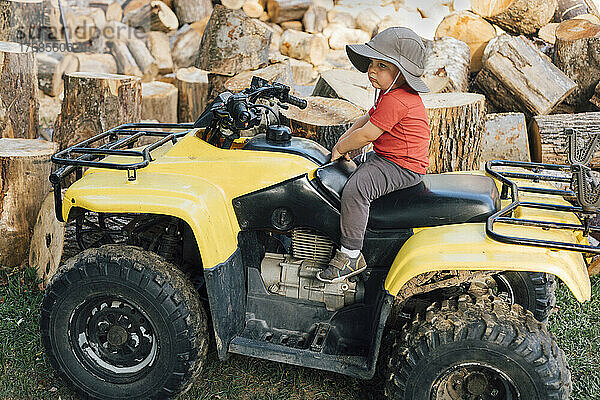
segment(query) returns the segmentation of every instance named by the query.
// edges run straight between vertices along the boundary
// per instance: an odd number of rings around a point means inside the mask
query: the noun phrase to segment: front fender
[[[427,228],[418,231],[405,243],[397,255],[391,267],[385,282],[385,289],[395,297],[402,287],[414,277],[427,272],[445,270],[506,270],[543,272],[555,275],[567,285],[579,302],[588,301],[591,297],[591,285],[583,256],[579,252],[550,250],[546,248],[502,243],[492,240],[486,235],[484,222],[471,224],[451,225]],[[502,227],[502,234],[521,237],[534,237],[550,240],[577,243],[577,238],[569,231],[544,230],[513,225]]]

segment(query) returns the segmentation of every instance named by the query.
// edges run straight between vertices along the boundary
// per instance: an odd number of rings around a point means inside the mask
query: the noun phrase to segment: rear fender
[[[543,272],[555,275],[567,285],[579,302],[588,301],[591,297],[591,286],[585,262],[581,253],[569,251],[558,251],[545,248],[521,245],[507,244],[495,241],[486,235],[485,224],[473,223],[472,224],[450,225],[427,228],[417,231],[403,246],[397,255],[391,267],[385,282],[385,290],[395,297],[402,287],[415,277],[427,272],[448,270],[491,271],[503,270]],[[544,230],[519,226],[505,226],[502,234],[523,237],[537,237],[542,239],[578,243],[577,237],[570,231]]]

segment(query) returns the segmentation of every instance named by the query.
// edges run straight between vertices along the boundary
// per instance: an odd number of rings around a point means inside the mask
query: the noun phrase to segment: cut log
[[[590,100],[591,103],[599,109],[600,109],[600,83],[597,85],[596,86],[594,92],[594,94]]]
[[[538,32],[538,37],[548,43],[552,45],[554,45],[556,41],[556,31],[559,25],[559,23],[550,23],[542,27]]]
[[[364,115],[363,110],[347,101],[340,99],[317,97],[306,97],[309,106],[302,110],[294,106],[290,106],[288,110],[281,110],[282,122],[290,127],[292,135],[311,139],[316,141],[328,149],[331,150],[341,135],[360,117]]]
[[[27,43],[40,40],[35,37],[35,33],[41,28],[41,22],[43,22],[43,5],[42,0],[31,0],[27,1],[15,0],[0,0],[0,41],[5,41],[23,43]]]
[[[485,124],[485,132],[482,144],[481,164],[482,170],[486,161],[499,159],[503,160],[526,161],[530,161],[530,155],[528,143],[528,139],[527,126],[524,114],[520,113],[499,113],[495,114],[487,114]]]
[[[109,45],[111,41],[120,40],[127,42],[131,38],[139,39],[144,40],[146,36],[145,32],[118,21],[107,21],[106,25],[103,31],[103,34]]]
[[[194,67],[180,69],[176,72],[175,77],[176,84],[178,91],[178,122],[194,122],[201,114],[204,110],[207,104],[209,91],[208,82],[208,76],[207,72],[198,69]]]
[[[278,54],[281,40],[281,37],[284,31],[280,26],[280,25],[272,23],[268,23],[270,24],[264,24],[267,26],[271,33],[271,41],[269,49],[271,53],[272,52],[276,51]]]
[[[577,83],[577,87],[570,96],[566,98],[565,103],[574,107],[578,110],[588,110],[590,100],[594,94],[594,90],[600,79],[600,25],[593,24],[585,20],[573,19],[561,23],[557,29],[554,58],[554,62],[566,75]]]
[[[150,81],[158,75],[159,69],[158,64],[148,49],[143,40],[132,38],[127,41],[127,45],[140,70],[142,73],[142,81]]]
[[[289,58],[289,64],[291,69],[292,79],[293,83],[297,85],[309,85],[315,82],[315,73],[313,67],[313,65],[305,61],[299,60],[293,58]]]
[[[39,278],[43,287],[47,285],[59,266],[63,251],[65,232],[65,223],[57,221],[55,213],[54,193],[50,192],[43,201],[39,210],[32,234],[29,251],[29,266],[36,268],[37,277]]]
[[[121,5],[117,2],[113,2],[106,8],[105,12],[106,20],[109,21],[114,21],[121,22],[123,17],[123,11]]]
[[[259,18],[265,11],[263,6],[256,0],[245,0],[243,5],[242,8],[243,10],[249,17],[254,18]]]
[[[331,64],[333,68],[342,69],[346,69],[351,70],[355,69],[348,57],[345,49],[335,50],[331,49],[328,53],[325,62]]]
[[[213,11],[213,6],[211,0],[173,0],[174,10],[179,20],[180,24],[192,23],[209,17]]]
[[[78,72],[65,75],[65,86],[64,97],[60,113],[55,125],[53,140],[58,143],[61,150],[74,144],[121,124],[140,121],[141,113],[141,83],[140,78],[132,76]]]
[[[423,76],[422,78],[425,83],[430,90],[430,93],[449,93],[458,91],[454,85],[454,84],[450,78],[446,76],[438,76],[430,75],[428,76]]]
[[[286,21],[297,20],[301,20],[308,9],[312,4],[312,0],[268,0],[267,5],[267,11],[270,17],[270,20],[275,23],[280,23]]]
[[[41,53],[37,55],[38,69],[38,80],[39,88],[45,93],[51,96],[57,96],[63,91],[63,77],[64,73],[76,72],[79,66],[79,62],[76,57],[68,53],[56,52],[58,53]]]
[[[142,73],[137,64],[127,45],[124,41],[120,40],[114,40],[108,43],[116,60],[117,64],[117,70],[119,74],[132,75],[141,77]]]
[[[317,6],[313,4],[307,10],[303,17],[303,22],[304,30],[309,33],[318,33],[322,32],[325,27],[328,23],[327,18],[327,11],[322,7]]]
[[[172,47],[171,53],[172,55],[173,61],[178,68],[186,68],[194,65],[197,59],[199,54],[202,35],[188,25],[187,29],[178,35]]]
[[[104,13],[100,9],[92,8],[72,7],[66,13],[65,18],[69,35],[70,42],[73,46],[73,50],[79,52],[90,52],[103,53],[105,45],[105,38],[102,33],[106,25],[106,21]]]
[[[289,62],[271,64],[270,66],[257,70],[243,72],[227,80],[225,84],[225,89],[232,92],[236,93],[250,87],[252,78],[256,76],[263,78],[270,82],[278,82],[289,86],[293,85],[292,73]]]
[[[128,14],[132,11],[148,3],[153,0],[133,0],[125,1],[121,2],[121,0],[118,0],[123,7],[123,11],[124,15]]]
[[[51,142],[35,139],[22,139],[0,138],[0,167],[2,179],[0,181],[0,265],[10,267],[18,265],[27,258],[32,229],[33,229],[40,206],[50,189],[48,178],[51,171],[50,157],[56,152],[56,145]]]
[[[567,164],[567,140],[564,130],[568,128],[575,129],[583,134],[593,133],[598,135],[600,123],[600,112],[587,112],[589,113],[566,114],[558,114],[543,116],[534,116],[529,125],[529,135],[532,161],[554,164]],[[597,149],[590,162],[590,166],[595,169],[600,168],[600,149]]]
[[[158,81],[142,83],[142,119],[147,120],[156,120],[167,123],[177,123],[177,114],[178,92],[176,86],[171,84]]]
[[[221,4],[229,9],[234,10],[239,10],[243,5],[245,1],[246,0],[221,0]]]
[[[166,34],[162,32],[153,31],[148,33],[146,40],[147,40],[147,46],[151,54],[155,59],[158,65],[159,73],[165,74],[173,72],[173,62],[169,44],[169,40]]]
[[[530,35],[535,33],[542,27],[551,21],[555,13],[557,6],[557,0],[505,0],[501,1],[493,0],[472,0],[471,5],[472,11],[499,26],[507,32],[519,35],[521,34]]]
[[[280,24],[283,30],[287,30],[290,29],[299,31],[303,31],[304,29],[303,25],[301,21],[285,21]]]
[[[356,29],[356,19],[354,15],[346,10],[340,7],[335,7],[327,12],[327,19],[329,23],[334,24],[338,24],[346,28],[352,29]]]
[[[478,169],[481,161],[481,147],[485,129],[485,97],[479,94],[469,93],[444,93],[440,94],[426,94],[422,96],[429,120],[431,131],[431,142],[429,148],[429,164],[428,173],[441,173],[446,172]]]
[[[483,55],[484,50],[490,40],[496,36],[496,31],[492,25],[482,18],[468,11],[462,11],[453,13],[446,17],[439,25],[435,34],[435,40],[447,36],[455,38],[464,42],[469,46],[471,54],[471,58],[470,71],[475,72],[480,70],[482,66],[481,60]]]
[[[375,12],[372,8],[368,8],[363,12],[358,14],[356,19],[356,23],[357,27],[368,33],[372,36],[378,31],[378,27],[382,19],[377,12]]]
[[[584,0],[557,0],[557,7],[554,16],[553,20],[559,23],[563,21],[571,19],[582,14],[587,14],[589,11],[588,7]]]
[[[197,60],[196,67],[203,70],[222,75],[234,75],[242,71],[256,69],[267,65],[271,36],[271,32],[265,24],[257,20],[247,17],[242,10],[230,10],[225,7],[217,5],[215,8],[203,35]]]
[[[329,46],[323,36],[310,34],[309,33],[292,30],[286,30],[281,37],[280,50],[281,54],[309,62],[314,65],[319,65],[325,60]]]
[[[101,73],[116,74],[118,69],[115,58],[111,54],[83,53],[73,53],[72,55],[77,61],[77,72],[96,72]]]
[[[464,42],[451,37],[445,37],[431,41],[426,41],[424,76],[429,77],[435,76],[442,77],[447,77],[452,81],[455,91],[466,92],[468,88],[469,80],[468,82],[471,54],[468,45]]]
[[[166,4],[159,0],[154,0],[136,9],[129,11],[124,17],[123,22],[135,28],[148,32],[153,30],[157,31],[168,32],[178,29],[179,22],[175,14]]]
[[[2,83],[0,87],[0,137],[11,138],[38,139],[39,130],[38,73],[37,61],[34,52],[18,43],[0,42],[0,79]]]
[[[561,71],[525,37],[513,37],[506,35],[502,35],[490,43],[486,52],[484,67],[476,77],[475,84],[484,91],[489,102],[498,110],[523,112],[527,115],[547,115],[570,94],[576,88],[576,84]]]
[[[367,42],[371,39],[371,34],[364,31],[360,29],[353,29],[341,27],[339,29],[335,30],[329,38],[329,48],[336,50],[341,50],[345,49],[345,46],[349,44],[363,44]]]
[[[335,69],[322,72],[311,95],[330,98],[337,98],[345,100],[360,108],[364,112],[368,111],[373,105],[375,92],[366,74],[353,70],[346,70]]]

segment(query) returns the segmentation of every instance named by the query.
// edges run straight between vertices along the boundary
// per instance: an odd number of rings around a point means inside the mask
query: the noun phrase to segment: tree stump
[[[32,232],[40,206],[50,189],[48,178],[51,171],[50,157],[57,149],[55,143],[36,139],[22,139],[0,138],[0,169],[1,173],[0,188],[0,265],[8,267],[16,266],[26,259]]]
[[[192,23],[201,20],[210,16],[213,10],[213,6],[211,0],[173,0],[173,8],[179,20],[180,24]]]
[[[557,7],[557,0],[507,0],[503,1],[491,0],[472,0],[471,5],[471,9],[477,14],[485,18],[491,22],[501,27],[505,31],[518,35],[522,34],[531,35],[552,20]]]
[[[498,113],[496,114],[487,114],[485,122],[485,132],[482,143],[481,166],[484,167],[486,161],[500,159],[504,160],[525,161],[530,161],[530,155],[528,141],[527,125],[524,114],[520,113]]]
[[[315,35],[304,32],[293,30],[285,30],[282,36],[279,49],[282,55],[286,55],[290,57],[306,61],[314,65],[319,65],[325,60],[329,47],[326,40],[320,35]]]
[[[38,138],[39,113],[37,63],[35,54],[28,49],[22,50],[22,46],[16,43],[0,42],[0,79],[2,83],[0,87],[0,137],[34,139]]]
[[[171,84],[158,81],[152,81],[154,82],[142,83],[142,111],[141,118],[145,120],[156,120],[160,122],[173,123],[177,123],[177,114],[178,92],[176,87]]]
[[[312,0],[268,0],[267,5],[267,11],[271,21],[278,24],[282,22],[296,20],[301,20],[308,9],[312,4]]]
[[[30,0],[26,1],[14,0],[0,0],[0,41],[16,42],[26,44],[36,40],[39,31],[43,20],[43,5],[42,0]]]
[[[592,98],[596,86],[600,80],[600,26],[585,20],[573,19],[561,23],[556,31],[556,40],[554,58],[554,63],[570,78],[576,82],[577,86],[570,96],[565,99],[566,103],[578,110],[588,110],[588,102]]]
[[[438,76],[439,77],[448,77],[451,81],[456,92],[466,92],[468,89],[469,79],[469,71],[471,59],[471,54],[468,45],[461,41],[452,37],[444,37],[433,41],[426,41],[426,47],[424,71],[424,77]]]
[[[532,157],[532,161],[554,164],[567,164],[567,138],[563,131],[567,128],[575,129],[584,134],[591,133],[598,134],[600,123],[600,112],[587,112],[589,113],[565,114],[557,114],[533,117],[529,125],[529,137]],[[600,168],[600,151],[598,148],[592,158],[590,164],[592,168]]]
[[[523,112],[528,115],[543,115],[548,114],[576,88],[576,84],[559,69],[525,37],[513,37],[504,35],[495,39],[489,44],[483,59],[484,66],[477,76],[475,82],[485,93],[489,102],[498,110]]]
[[[227,80],[224,86],[226,90],[236,93],[250,87],[252,79],[255,75],[262,78],[272,83],[277,82],[290,86],[293,84],[292,74],[290,64],[286,62],[282,63],[276,63],[264,68],[252,71],[245,71]]]
[[[151,54],[157,62],[159,73],[166,74],[173,72],[174,67],[169,44],[169,40],[166,34],[162,32],[153,31],[148,33],[146,40],[147,40],[147,46]]]
[[[137,28],[147,32],[152,31],[160,31],[168,33],[169,32],[177,29],[179,25],[179,22],[176,15],[166,4],[159,0],[153,0],[135,9],[130,11],[123,17],[123,22],[135,28]]]
[[[36,272],[38,277],[41,281],[43,288],[47,285],[59,266],[63,250],[65,234],[65,223],[60,222],[56,219],[54,199],[54,193],[51,191],[46,197],[41,206],[34,226],[29,251],[29,266],[36,268]]]
[[[435,39],[449,36],[462,41],[469,46],[471,55],[470,70],[475,73],[480,70],[482,66],[481,60],[485,49],[490,40],[496,36],[496,30],[489,22],[474,13],[467,11],[462,11],[453,13],[444,18],[438,27],[435,33]]]
[[[53,140],[58,143],[61,150],[86,139],[116,126],[126,123],[139,122],[141,118],[141,83],[140,78],[131,76],[108,74],[78,72],[65,75],[65,86],[64,97],[59,116],[55,124]]]
[[[474,170],[479,168],[481,159],[481,147],[485,129],[485,97],[479,94],[469,93],[444,93],[442,94],[426,94],[422,96],[429,120],[431,131],[431,142],[429,148],[429,164],[428,173],[437,173],[467,170]]]
[[[331,150],[341,135],[360,117],[365,113],[358,107],[344,100],[319,97],[306,97],[308,104],[306,109],[300,109],[294,106],[290,106],[288,110],[280,110],[282,117],[282,122],[290,127],[293,135],[311,139],[316,141],[328,149]]]
[[[334,69],[322,72],[318,80],[312,93],[312,96],[317,96],[331,98],[337,98],[345,100],[360,108],[365,113],[373,106],[374,100],[375,92],[366,74],[353,70],[347,70]]]
[[[217,74],[232,76],[242,71],[256,69],[268,64],[268,59],[271,33],[264,23],[247,17],[242,10],[230,10],[217,4],[202,37],[199,54],[196,63],[197,68]]]
[[[206,108],[208,97],[208,76],[207,72],[198,69],[194,67],[184,68],[178,70],[175,75],[175,80],[178,91],[179,100],[178,101],[178,122],[194,122]]]

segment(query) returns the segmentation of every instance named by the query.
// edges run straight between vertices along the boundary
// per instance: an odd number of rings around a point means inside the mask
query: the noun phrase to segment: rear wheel
[[[444,301],[441,305],[435,304],[405,327],[395,343],[389,360],[386,387],[386,396],[391,399],[420,400],[449,400],[470,399],[501,400],[524,399],[532,400],[555,399],[568,399],[571,389],[571,379],[564,354],[546,328],[519,305],[509,305],[503,300],[489,296],[480,297],[476,304],[469,295],[464,295],[458,300]]]
[[[556,282],[554,275],[538,272],[507,271],[493,276],[496,283],[494,294],[506,300],[511,304],[519,304],[533,313],[534,317],[539,321],[546,323],[556,304],[556,298],[555,294]]]
[[[56,274],[47,289],[44,297],[40,322],[43,344],[50,362],[61,375],[86,397],[101,399],[160,399],[169,398],[187,389],[195,375],[200,372],[207,353],[207,318],[193,287],[179,270],[159,256],[132,246],[107,245],[96,249],[89,249],[70,259]]]

